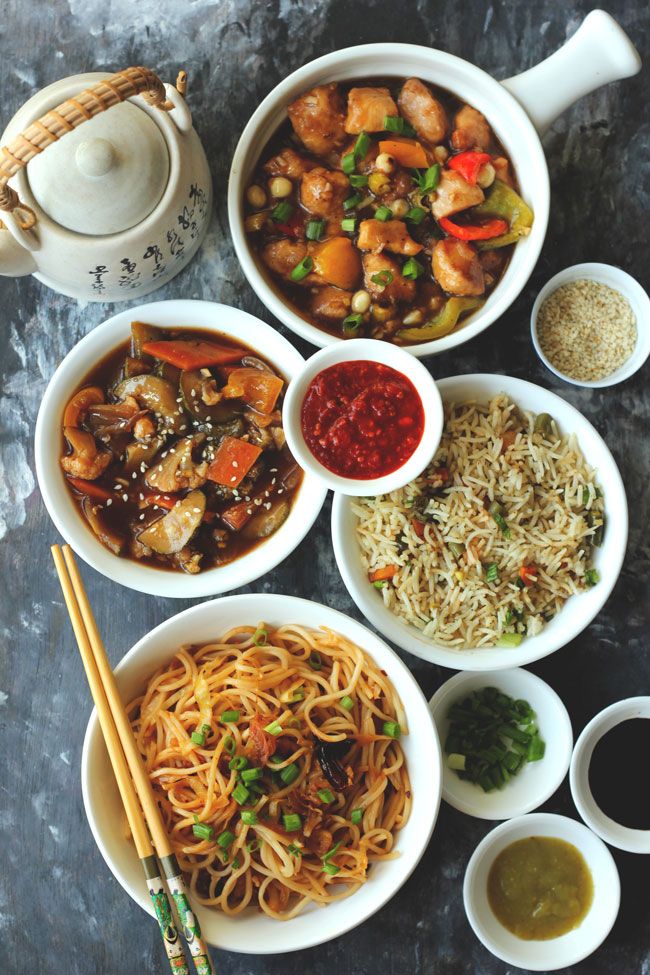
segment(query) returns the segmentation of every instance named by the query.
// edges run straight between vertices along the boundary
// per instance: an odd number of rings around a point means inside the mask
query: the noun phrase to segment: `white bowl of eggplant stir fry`
[[[438,387],[446,412],[441,444],[429,469],[406,490],[378,498],[356,499],[335,494],[332,510],[332,541],[339,572],[357,606],[382,635],[401,648],[436,664],[458,670],[477,671],[521,667],[567,646],[600,612],[618,579],[627,545],[628,517],[625,490],[616,462],[600,435],[582,414],[554,393],[523,380],[503,375],[476,374],[439,379]],[[506,428],[479,427],[476,411],[492,405],[487,417],[495,427],[507,416]],[[467,497],[472,521],[462,521],[457,514],[460,497]],[[547,526],[543,508],[555,492],[558,507]],[[575,450],[585,459],[581,475],[573,472]],[[372,559],[372,539],[382,537],[381,553]],[[496,470],[496,491],[488,485],[486,469]],[[506,397],[510,405],[503,414],[497,406]],[[507,492],[502,488],[513,476],[516,487]],[[524,461],[528,453],[534,461],[532,470]],[[595,488],[586,490],[583,475]],[[592,523],[597,498],[599,513]],[[486,467],[485,454],[495,461]]]
[[[304,364],[301,355],[272,328],[243,311],[210,302],[179,300],[147,304],[122,312],[95,328],[70,351],[51,379],[40,408],[35,435],[36,470],[42,495],[55,525],[77,553],[99,572],[128,587],[155,595],[187,598],[225,592],[254,581],[289,555],[309,531],[324,501],[325,489],[297,465],[286,445],[280,411],[290,377]]]
[[[412,45],[385,43],[350,48],[325,55],[293,72],[265,98],[244,129],[232,162],[228,197],[230,228],[238,257],[253,289],[271,312],[293,331],[320,347],[349,337],[381,339],[408,347],[417,356],[435,355],[472,339],[504,313],[523,288],[539,256],[547,226],[549,206],[548,170],[538,134],[573,101],[595,86],[639,70],[638,57],[621,28],[604,12],[596,10],[555,60],[501,84],[473,64],[441,51]],[[548,99],[549,81],[562,89],[562,98]],[[574,80],[569,70],[573,60],[581,69]]]

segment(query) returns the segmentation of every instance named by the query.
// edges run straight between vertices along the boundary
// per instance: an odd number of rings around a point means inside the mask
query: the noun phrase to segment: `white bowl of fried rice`
[[[459,670],[486,670],[522,666],[564,647],[588,626],[603,607],[619,576],[627,544],[628,518],[625,490],[615,460],[600,435],[582,414],[559,396],[526,381],[502,375],[477,374],[443,379],[437,384],[445,405],[445,426],[438,452],[423,475],[399,491],[376,498],[348,498],[335,494],[332,513],[332,540],[339,571],[352,598],[371,623],[396,645],[433,663]]]

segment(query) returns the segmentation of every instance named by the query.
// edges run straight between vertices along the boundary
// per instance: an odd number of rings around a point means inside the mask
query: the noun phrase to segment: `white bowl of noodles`
[[[605,604],[619,576],[627,546],[628,516],[625,489],[615,461],[606,444],[586,418],[565,400],[543,388],[519,379],[503,375],[476,374],[442,379],[437,384],[444,403],[476,402],[483,405],[503,392],[523,411],[538,415],[546,412],[553,417],[562,436],[574,434],[586,464],[594,471],[593,480],[603,494],[606,521],[602,544],[593,551],[593,567],[599,576],[596,584],[569,597],[551,619],[533,635],[526,635],[517,646],[476,645],[460,648],[446,645],[396,614],[384,602],[383,593],[374,588],[368,577],[367,566],[363,564],[357,533],[358,520],[354,510],[355,500],[335,494],[332,511],[332,539],[336,560],[345,585],[360,610],[383,635],[402,648],[433,663],[458,670],[494,670],[521,666],[546,656],[569,643],[589,625]]]
[[[304,949],[327,941],[351,930],[381,908],[407,880],[427,847],[437,817],[441,792],[441,755],[437,734],[424,696],[407,668],[387,645],[359,623],[330,608],[293,596],[251,594],[225,597],[197,605],[169,619],[142,638],[125,656],[114,672],[125,704],[140,696],[156,671],[170,662],[181,646],[211,644],[235,627],[254,627],[264,621],[268,630],[288,623],[313,631],[322,626],[363,649],[369,662],[365,665],[384,682],[384,694],[374,702],[389,714],[395,714],[406,732],[396,741],[371,744],[394,758],[397,745],[402,750],[410,783],[402,796],[396,788],[391,793],[405,810],[411,804],[405,824],[393,832],[395,857],[373,862],[366,881],[348,896],[323,905],[310,902],[295,916],[283,923],[252,905],[234,915],[195,903],[204,937],[212,944],[224,950],[256,954],[278,953]],[[124,829],[125,819],[96,716],[93,711],[86,731],[82,759],[82,790],[87,817],[97,845],[113,875],[135,901],[152,916],[153,910],[136,852]],[[371,815],[358,826],[360,836],[372,836],[372,829],[382,824],[374,821],[371,800],[365,809]],[[350,666],[355,654],[335,639],[329,642],[341,653],[341,671]],[[353,717],[363,728],[363,706],[361,686],[356,684],[358,694]],[[349,802],[358,802],[363,776],[354,779]],[[220,732],[218,716],[226,698],[215,704],[213,722]],[[309,677],[300,709],[310,701]],[[340,710],[330,720],[345,722],[346,710]],[[348,868],[349,859],[337,857],[343,875]],[[347,827],[339,825],[337,837],[352,835]],[[384,805],[380,815],[393,817]],[[339,687],[335,696],[339,700],[344,687]],[[336,815],[352,817],[342,809]],[[328,671],[327,666],[319,674],[324,678]],[[232,734],[239,741],[237,726]]]

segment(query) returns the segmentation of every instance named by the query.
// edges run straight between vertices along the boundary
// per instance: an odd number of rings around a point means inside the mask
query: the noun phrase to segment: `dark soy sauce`
[[[589,784],[594,798],[603,813],[624,827],[650,831],[650,790],[648,778],[650,747],[650,718],[634,718],[622,722],[614,727],[599,740],[594,749],[589,768]]]

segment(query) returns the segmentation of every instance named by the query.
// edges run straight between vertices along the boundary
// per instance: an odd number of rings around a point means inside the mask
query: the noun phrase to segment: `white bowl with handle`
[[[501,83],[472,63],[440,50],[415,45],[392,43],[369,44],[332,52],[299,68],[274,88],[260,104],[243,131],[232,160],[228,191],[229,224],[237,256],[252,288],[269,310],[291,330],[319,347],[341,340],[310,323],[291,309],[255,257],[244,227],[244,196],[263,149],[286,118],[287,105],[315,85],[371,78],[418,78],[448,90],[483,113],[513,163],[522,195],[534,211],[535,218],[531,234],[518,243],[502,279],[483,306],[460,327],[441,339],[408,346],[410,352],[419,357],[441,353],[472,339],[500,317],[519,295],[537,262],[547,230],[550,198],[548,170],[540,138],[555,118],[580,97],[608,82],[636,74],[642,65],[638,54],[624,31],[610,15],[599,9],[588,14],[580,28],[561,49],[536,66]]]

